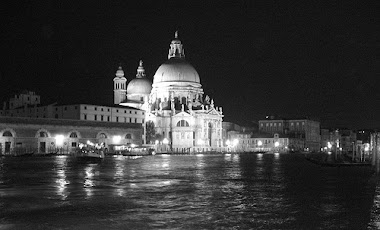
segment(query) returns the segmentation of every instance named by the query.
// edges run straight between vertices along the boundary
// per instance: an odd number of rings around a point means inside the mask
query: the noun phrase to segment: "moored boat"
[[[124,156],[142,156],[151,155],[155,155],[155,153],[154,149],[148,147],[138,146],[133,146],[135,147],[130,147],[120,152]]]
[[[104,152],[104,148],[102,144],[94,144],[90,142],[86,144],[80,144],[75,153],[75,155],[77,158],[86,159],[84,158],[97,159],[102,159],[105,157]]]
[[[350,167],[367,166],[367,167],[371,166],[371,163],[367,162],[330,162],[316,159],[312,157],[305,157],[305,159],[313,163],[321,166],[336,167]]]

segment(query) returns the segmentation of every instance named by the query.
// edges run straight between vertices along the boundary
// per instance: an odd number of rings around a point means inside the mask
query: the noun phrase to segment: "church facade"
[[[221,107],[217,107],[209,96],[204,94],[198,73],[190,63],[186,61],[183,45],[176,32],[173,40],[171,41],[168,56],[168,60],[159,67],[153,77],[153,82],[146,78],[142,61],[140,61],[136,77],[127,84],[122,70],[120,67],[114,79],[114,102],[117,104],[137,108],[145,111],[145,134],[149,133],[147,127],[154,127],[154,132],[156,137],[160,137],[155,143],[158,150],[178,152],[222,151],[224,147],[223,145],[222,130],[223,112]]]

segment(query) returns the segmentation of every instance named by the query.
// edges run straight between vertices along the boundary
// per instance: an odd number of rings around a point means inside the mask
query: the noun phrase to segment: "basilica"
[[[117,71],[114,80],[114,104],[131,107],[145,111],[144,127],[145,139],[147,144],[155,142],[155,144],[160,146],[164,145],[165,151],[182,152],[221,151],[223,147],[222,134],[222,124],[223,116],[222,107],[218,107],[214,104],[214,100],[204,93],[202,87],[199,74],[190,63],[186,61],[183,45],[176,32],[174,38],[171,42],[168,54],[168,60],[159,67],[153,77],[153,83],[146,76],[142,61],[140,61],[137,71],[136,77],[127,84],[127,80],[121,67]],[[161,137],[155,140],[148,138],[149,128],[154,130],[155,137]]]

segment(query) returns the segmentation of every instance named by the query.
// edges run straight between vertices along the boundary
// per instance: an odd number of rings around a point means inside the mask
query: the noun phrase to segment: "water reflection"
[[[123,188],[125,181],[125,163],[124,158],[121,157],[116,159],[114,169],[115,167],[115,171],[114,175],[113,180],[115,184],[115,192],[117,196],[124,196],[125,192],[124,188]]]
[[[240,159],[240,155],[238,154],[234,154],[232,158],[233,160],[233,162],[238,163]]]
[[[94,169],[95,171],[95,165],[97,164],[88,164],[88,165],[85,169],[85,174],[83,186],[86,193],[86,197],[89,198],[94,195],[93,194],[95,185],[94,178],[95,174]],[[99,174],[98,172],[97,174]]]
[[[167,154],[162,154],[162,157],[163,159],[161,163],[161,169],[165,170],[169,169],[170,165],[170,162],[171,156]]]
[[[316,166],[307,161],[301,155],[283,154],[246,154],[166,156],[159,155],[134,159],[123,157],[107,157],[98,164],[79,163],[72,158],[7,158],[0,171],[1,184],[0,219],[0,227],[8,224],[16,224],[15,229],[175,229],[285,229],[362,229],[368,223],[370,206],[372,196],[364,170],[327,168]],[[379,217],[380,191],[376,191],[377,206],[373,212],[374,216]],[[374,226],[379,222],[378,218],[371,221]]]
[[[70,184],[69,180],[67,180],[66,173],[67,156],[59,156],[55,158],[55,165],[57,177],[56,181],[57,195],[59,195],[60,196],[62,200],[66,200],[67,197],[69,193],[67,190],[67,185]]]
[[[224,154],[224,157],[225,161],[230,161],[231,159],[231,154],[227,153],[229,154]]]

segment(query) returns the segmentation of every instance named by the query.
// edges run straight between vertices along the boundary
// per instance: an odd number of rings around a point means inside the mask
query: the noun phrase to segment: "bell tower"
[[[126,84],[127,80],[124,76],[124,71],[123,71],[121,66],[120,65],[118,69],[116,72],[116,77],[113,79],[114,83],[114,104],[119,104],[124,101],[126,100]]]

